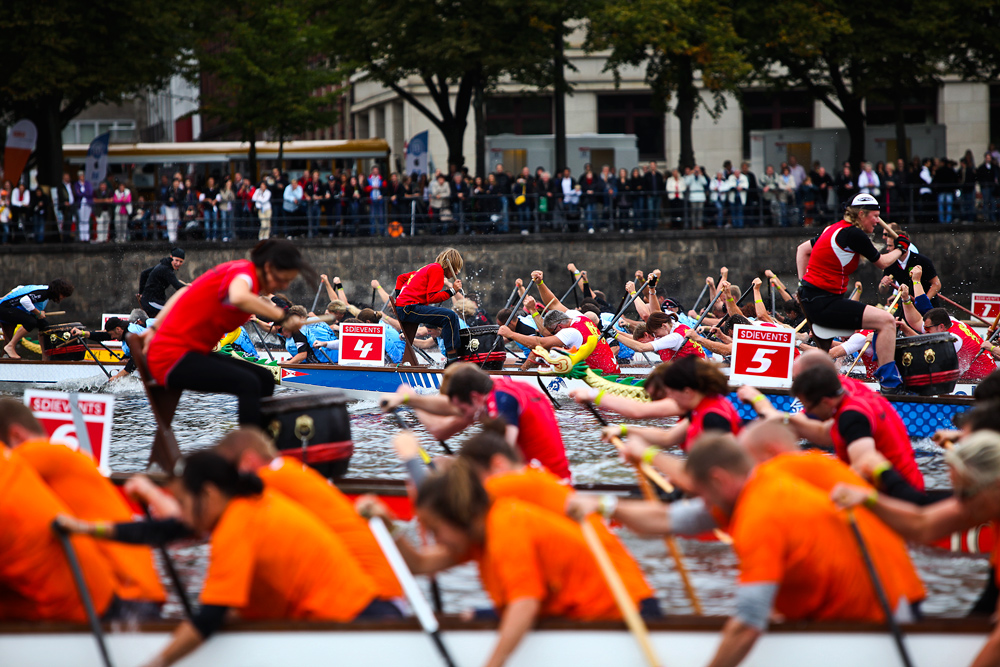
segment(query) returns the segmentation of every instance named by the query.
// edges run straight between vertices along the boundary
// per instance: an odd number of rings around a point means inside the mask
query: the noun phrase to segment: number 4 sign
[[[786,388],[791,387],[791,369],[794,358],[795,336],[793,329],[738,325],[734,328],[732,361],[730,379],[733,384],[748,384],[752,386]]]
[[[340,348],[339,363],[345,365],[384,366],[384,337],[382,324],[369,324],[347,323],[340,326]]]

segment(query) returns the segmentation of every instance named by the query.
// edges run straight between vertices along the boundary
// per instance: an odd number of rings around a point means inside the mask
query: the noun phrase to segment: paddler
[[[395,283],[398,295],[395,300],[398,318],[401,323],[412,322],[440,328],[445,347],[446,365],[459,361],[459,351],[461,347],[459,317],[455,311],[431,305],[440,303],[449,299],[461,290],[461,281],[456,278],[465,265],[458,251],[453,248],[448,248],[440,253],[434,262],[412,272],[400,275]],[[453,280],[455,284],[448,286],[445,282],[446,278]]]
[[[950,333],[954,338],[954,345],[959,362],[960,382],[978,382],[998,369],[992,354],[980,354],[985,345],[983,339],[970,327],[953,317],[943,308],[933,308],[923,313],[921,321],[914,327],[917,334]]]
[[[111,481],[99,471],[94,460],[80,451],[75,451],[64,445],[50,443],[46,433],[27,406],[13,399],[1,399],[0,404],[0,440],[14,449],[14,455],[27,462],[65,506],[73,516],[81,520],[123,522],[132,521],[133,513]],[[150,547],[126,545],[102,541],[97,543],[98,549],[107,562],[117,581],[117,596],[115,613],[123,617],[141,620],[159,618],[160,609],[166,598],[157,573]]]
[[[886,254],[880,254],[869,237],[878,223],[881,208],[875,198],[867,194],[858,194],[845,211],[845,218],[827,227],[819,236],[798,246],[795,260],[800,280],[799,299],[804,312],[811,323],[835,329],[872,329],[879,335],[875,344],[877,358],[884,362],[876,371],[876,377],[884,394],[903,393],[902,381],[894,360],[896,329],[895,317],[886,311],[848,299],[846,293],[850,276],[857,268],[862,256],[879,268],[889,267],[906,253],[909,247],[909,238],[901,233],[895,240],[895,248]]]
[[[626,334],[618,334],[617,339],[620,344],[638,352],[657,352],[661,360],[665,362],[688,356],[707,357],[703,346],[688,337],[688,332],[692,331],[688,326],[679,323],[677,314],[670,312],[661,312],[657,311],[650,314],[646,321],[644,335],[634,339]]]
[[[414,408],[421,421],[434,437],[441,440],[449,438],[464,430],[477,421],[486,421],[499,418],[504,422],[505,438],[510,445],[518,449],[527,462],[536,462],[559,478],[569,481],[571,475],[559,427],[550,402],[539,390],[528,384],[497,376],[492,376],[470,363],[452,365],[444,372],[439,395],[424,395],[416,393],[411,387],[403,385],[394,393],[382,395],[381,404],[384,411],[389,411],[404,404]]]
[[[579,349],[592,340],[597,340],[593,350],[586,358],[585,363],[592,368],[599,370],[608,375],[617,375],[621,372],[613,352],[606,341],[600,337],[600,331],[592,321],[583,315],[572,317],[565,312],[550,310],[543,319],[543,326],[551,334],[547,336],[535,335],[522,335],[505,326],[501,326],[498,331],[499,335],[514,341],[532,350],[539,347],[549,350],[556,348],[571,350]]]
[[[181,518],[128,524],[78,522],[69,526],[76,532],[104,536],[121,541],[144,543],[168,535],[174,538],[202,534],[210,539],[210,557],[195,619],[178,624],[169,643],[147,664],[167,667],[191,653],[234,617],[246,620],[293,620],[342,622],[400,616],[397,607],[377,597],[377,587],[340,540],[308,510],[278,492],[265,487],[259,476],[242,472],[215,452],[199,451],[181,460],[169,489],[179,504]]]
[[[827,494],[779,466],[767,463],[756,466],[747,452],[731,435],[708,434],[691,448],[684,468],[700,498],[669,506],[645,501],[617,501],[616,496],[573,496],[568,509],[576,517],[600,508],[605,517],[619,521],[644,535],[684,534],[695,535],[720,526],[730,533],[739,564],[736,610],[723,628],[720,644],[711,663],[712,667],[735,666],[744,660],[776,614],[788,621],[881,621],[885,618],[846,518],[830,502]],[[908,594],[913,595],[911,579],[897,574],[903,568],[913,568],[904,549],[888,549],[887,542],[899,543],[874,517],[859,509],[857,519],[890,602],[900,619],[914,619]]]
[[[74,286],[64,279],[55,279],[48,285],[19,285],[0,298],[0,328],[6,343],[3,349],[3,354],[13,359],[21,359],[16,352],[17,345],[27,332],[36,328],[40,331],[47,329],[48,325],[44,310],[50,302],[58,303],[74,294]]]
[[[166,290],[170,287],[179,290],[188,284],[177,277],[176,272],[185,262],[185,252],[182,248],[175,247],[170,252],[169,256],[163,258],[154,266],[146,269],[140,274],[138,298],[143,309],[153,317],[157,316],[167,302]]]
[[[239,403],[239,424],[260,424],[260,398],[273,394],[274,380],[272,372],[263,366],[212,353],[213,348],[225,334],[247,322],[252,314],[274,322],[287,331],[298,331],[304,324],[304,318],[291,314],[260,296],[286,289],[306,265],[297,248],[288,241],[269,239],[257,243],[247,260],[237,260],[221,264],[203,274],[190,285],[174,294],[147,331],[142,334],[150,372],[156,382],[169,388],[235,394]]]
[[[127,375],[136,369],[130,357],[128,348],[124,341],[124,335],[129,330],[129,323],[117,317],[111,317],[105,322],[104,331],[90,331],[75,327],[71,329],[70,334],[84,339],[102,343],[113,340],[122,342],[123,353],[122,358],[128,358],[127,366],[111,377],[111,382]],[[140,334],[143,329],[134,332]]]

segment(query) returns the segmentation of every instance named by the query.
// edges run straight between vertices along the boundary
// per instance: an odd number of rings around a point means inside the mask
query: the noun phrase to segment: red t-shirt
[[[223,336],[246,323],[250,318],[250,314],[230,304],[228,298],[229,288],[234,280],[243,280],[242,276],[247,276],[252,293],[259,293],[259,286],[254,265],[248,260],[236,260],[218,265],[197,278],[177,300],[163,322],[159,326],[149,348],[147,362],[153,378],[161,385],[165,385],[167,376],[175,364],[188,352],[209,353]]]
[[[452,297],[452,293],[444,291],[444,269],[439,263],[431,263],[414,272],[401,275],[397,278],[396,288],[400,293],[396,300],[397,306],[414,305],[424,305],[442,302]]]
[[[959,367],[963,379],[970,380],[981,380],[998,368],[991,354],[987,352],[979,354],[983,340],[971,329],[961,322],[952,318],[952,322],[949,332],[959,338],[961,342],[961,346],[957,353],[959,358]]]
[[[836,294],[846,293],[850,275],[857,269],[862,255],[873,262],[878,260],[879,254],[866,234],[846,221],[842,220],[827,227],[815,241],[803,280],[820,289]]]
[[[682,448],[686,453],[691,446],[705,430],[720,430],[724,421],[726,427],[726,431],[735,434],[739,432],[742,427],[742,421],[737,411],[725,396],[706,396],[689,414],[690,424]],[[708,417],[709,422],[705,424]]]
[[[552,407],[548,400],[540,391],[529,385],[504,378],[493,377],[494,387],[488,398],[487,406],[490,416],[503,418],[508,424],[518,428],[517,446],[526,462],[537,461],[550,472],[563,479],[570,479],[571,475],[560,431]]]

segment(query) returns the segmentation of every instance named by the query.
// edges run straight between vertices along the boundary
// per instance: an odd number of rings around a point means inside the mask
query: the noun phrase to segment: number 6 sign
[[[793,330],[784,328],[737,325],[734,330],[730,380],[734,384],[747,384],[760,387],[787,388],[791,386],[791,367],[794,359],[795,335]]]

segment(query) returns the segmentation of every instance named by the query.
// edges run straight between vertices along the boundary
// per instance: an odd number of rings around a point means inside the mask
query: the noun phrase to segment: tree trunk
[[[475,136],[475,174],[485,177],[487,173],[486,168],[486,152],[485,139],[486,135],[485,116],[485,97],[482,84],[477,84],[475,88],[473,103],[474,108]]]
[[[278,165],[277,165],[282,174],[284,173],[283,158],[284,138],[284,134],[283,132],[279,134],[279,150],[277,158]]]
[[[895,121],[895,130],[897,149],[897,159],[902,159],[906,163],[909,159],[907,148],[907,134],[905,124],[905,118],[903,109],[902,96],[898,90],[893,96],[893,100]]]
[[[678,69],[682,71],[683,82],[678,85],[677,94],[677,101],[674,112],[680,124],[680,144],[679,165],[681,169],[695,166],[692,131],[693,120],[697,106],[699,94],[694,84],[694,76],[692,64],[690,58],[686,57],[677,62]]]
[[[457,118],[448,124],[443,132],[448,149],[448,156],[447,161],[448,165],[454,165],[456,170],[461,170],[465,163],[463,152],[464,135],[467,123],[464,118],[460,122]]]
[[[557,27],[554,45],[555,52],[553,65],[554,69],[553,86],[554,143],[554,166],[559,174],[567,165],[566,129],[565,106],[565,94],[566,88],[564,54],[564,40],[562,32],[562,23],[561,19],[556,23]]]
[[[64,167],[64,161],[62,141],[62,124],[59,118],[60,97],[46,97],[25,114],[36,126],[38,134],[35,152],[39,184],[47,186],[58,186],[62,181],[62,175]]]
[[[258,173],[256,143],[256,133],[254,128],[250,127],[246,133],[245,140],[249,142],[248,163],[248,169],[252,179],[251,183],[260,183],[260,174]]]
[[[858,97],[842,98],[840,99],[844,114],[844,120],[849,136],[850,147],[848,158],[853,174],[860,174],[860,166],[865,154],[865,115],[862,109],[862,99]]]

